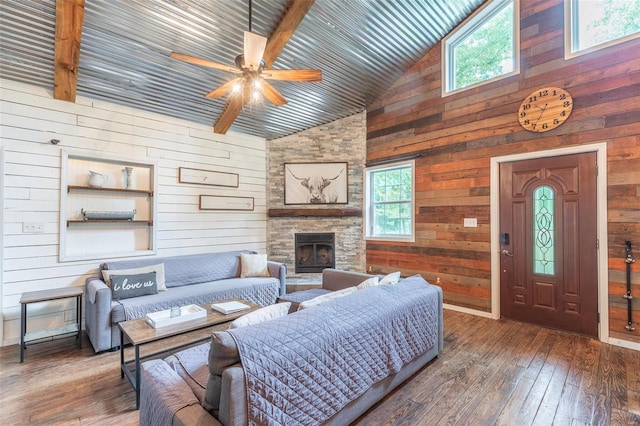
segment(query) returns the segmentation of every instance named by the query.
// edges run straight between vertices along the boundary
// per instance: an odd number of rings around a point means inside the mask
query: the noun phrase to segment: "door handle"
[[[501,253],[501,254],[511,257],[515,256],[514,255],[506,249],[503,249]]]

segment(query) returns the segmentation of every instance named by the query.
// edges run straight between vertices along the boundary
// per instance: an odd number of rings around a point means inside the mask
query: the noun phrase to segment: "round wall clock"
[[[573,101],[571,96],[566,90],[555,87],[546,87],[535,91],[528,95],[521,104],[518,113],[518,118],[521,125],[524,129],[534,132],[545,132],[556,128],[566,121],[571,113],[573,106]]]

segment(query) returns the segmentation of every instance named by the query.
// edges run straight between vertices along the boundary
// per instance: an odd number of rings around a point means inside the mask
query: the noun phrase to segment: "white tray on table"
[[[153,327],[156,328],[177,324],[202,318],[206,318],[207,314],[206,309],[194,304],[193,304],[180,307],[180,316],[170,317],[170,309],[151,313],[148,313],[145,318],[147,323]]]

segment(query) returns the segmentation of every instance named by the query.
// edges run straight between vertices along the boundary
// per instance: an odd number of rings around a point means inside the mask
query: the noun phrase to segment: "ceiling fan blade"
[[[213,98],[217,99],[226,95],[230,93],[235,89],[236,85],[240,84],[242,79],[239,77],[231,80],[223,84],[217,88],[205,95],[205,97],[209,98]]]
[[[262,72],[261,75],[264,79],[275,80],[297,81],[304,82],[313,82],[322,81],[322,71],[315,69],[295,69],[275,70],[271,69]]]
[[[267,42],[267,38],[258,34],[252,32],[246,31],[244,33],[244,62],[246,67],[251,70],[257,70],[260,66]]]
[[[287,101],[272,85],[267,82],[263,80],[260,85],[259,89],[266,98],[276,106],[280,106],[285,105]]]
[[[276,28],[268,40],[264,54],[262,58],[265,62],[265,69],[270,68],[308,11],[312,6],[315,0],[292,0],[289,8],[278,24]]]
[[[171,52],[170,56],[171,58],[179,60],[193,64],[221,70],[235,73],[239,72],[237,68],[227,65],[220,64],[215,62],[203,59],[180,53],[176,52]]]
[[[224,110],[214,125],[214,133],[221,134],[226,134],[232,124],[242,110],[243,104],[243,96],[231,96],[228,100]]]

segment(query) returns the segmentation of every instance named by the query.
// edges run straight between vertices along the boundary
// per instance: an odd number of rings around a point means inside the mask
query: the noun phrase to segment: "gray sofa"
[[[429,284],[419,276],[403,279],[400,283],[364,289],[279,318],[237,329],[213,332],[211,342],[183,350],[164,359],[151,360],[142,364],[140,420],[141,425],[222,425],[271,424],[316,424],[345,425],[352,422],[443,351],[442,290]],[[362,278],[347,274],[344,288],[354,284]],[[332,281],[338,279],[340,272],[330,272]]]
[[[279,296],[286,293],[286,270],[284,264],[270,261],[267,264],[270,277],[254,277],[240,278],[240,253],[253,253],[249,251],[232,251],[234,252],[210,253],[156,258],[138,258],[121,261],[112,261],[102,264],[99,270],[100,276],[87,278],[85,285],[85,317],[86,331],[95,352],[99,352],[118,348],[120,344],[120,335],[117,324],[121,321],[144,317],[146,313],[166,309],[176,305],[201,304],[232,298],[240,298],[264,306],[274,304]],[[102,270],[120,270],[145,267],[163,263],[167,290],[152,294],[119,301],[113,300],[111,289],[103,280]]]

